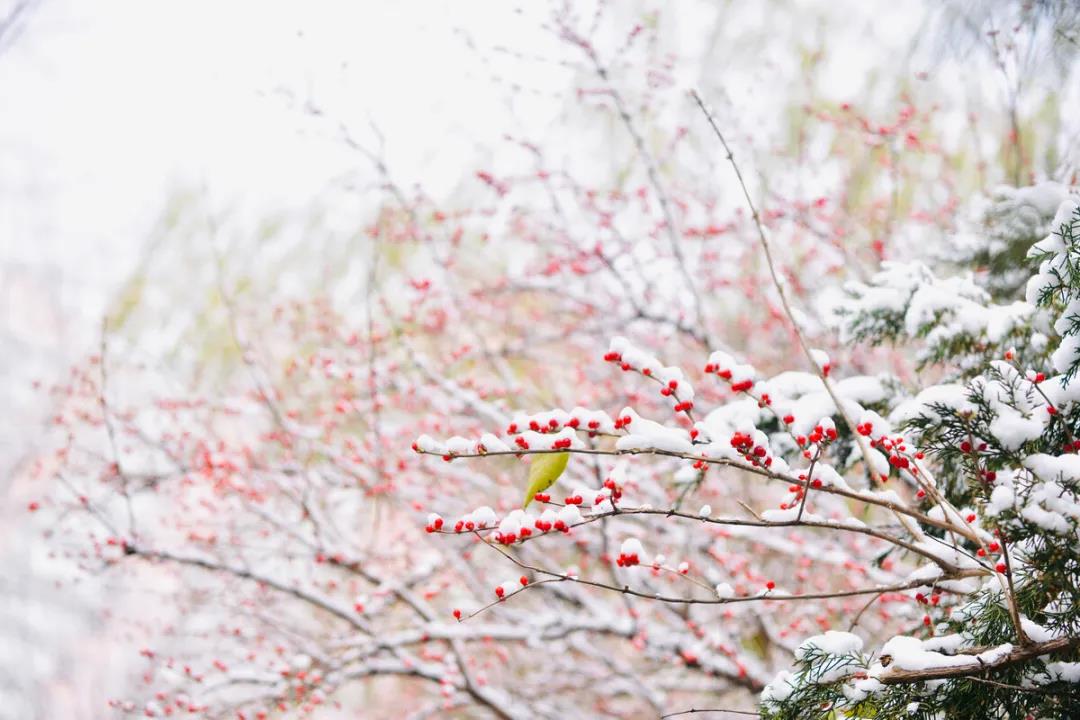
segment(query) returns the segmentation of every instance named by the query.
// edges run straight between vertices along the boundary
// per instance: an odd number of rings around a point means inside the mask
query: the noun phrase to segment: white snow
[[[668,427],[654,421],[641,418],[632,408],[624,408],[620,413],[619,417],[629,417],[632,421],[624,427],[629,429],[629,434],[619,438],[615,447],[620,450],[656,450],[675,453],[689,453],[693,451],[693,445],[687,431],[681,429]]]
[[[929,408],[930,404],[940,404],[960,414],[974,413],[976,409],[975,405],[968,399],[968,388],[961,384],[939,384],[927,388],[922,391],[912,400],[908,400],[897,407],[890,415],[890,420],[894,423],[898,424],[921,415],[933,418],[937,417],[936,413]]]
[[[645,554],[642,544],[637,538],[627,538],[622,543],[620,547],[620,554],[627,556],[636,556],[643,561]]]
[[[466,517],[474,523],[477,528],[484,528],[495,527],[498,523],[498,518],[495,512],[489,506],[481,506],[475,510]]]
[[[800,660],[804,659],[809,651],[815,648],[829,655],[859,655],[863,647],[863,640],[852,633],[836,631],[828,631],[822,634],[813,636],[803,641],[795,651],[795,657]]]
[[[584,519],[579,509],[576,505],[567,505],[560,509],[558,513],[558,519],[565,523],[568,527],[579,523]]]
[[[1043,480],[1062,480],[1074,482],[1080,480],[1080,455],[1072,455],[1052,456],[1044,454],[1034,454],[1024,458],[1023,466],[1029,469],[1039,478]]]
[[[978,660],[973,656],[946,655],[925,648],[922,641],[917,638],[906,636],[895,636],[885,643],[880,650],[880,656],[891,656],[890,668],[896,668],[906,670],[924,670],[937,668],[956,667],[971,665],[978,665]]]
[[[1055,661],[1046,664],[1046,671],[1052,680],[1057,681],[1062,681],[1075,683],[1080,681],[1080,662],[1069,662]]]
[[[776,676],[763,690],[760,697],[762,703],[773,702],[782,702],[789,698],[796,688],[794,681],[794,676],[789,671],[781,671]]]
[[[1040,643],[1056,639],[1061,636],[1061,634],[1050,630],[1022,615],[1020,616],[1020,625],[1024,632],[1032,641]]]
[[[989,430],[1002,446],[1009,450],[1016,450],[1024,444],[1041,436],[1044,430],[1044,422],[1035,417],[1025,417],[1008,406],[1003,404],[996,408],[997,416],[990,423]]]

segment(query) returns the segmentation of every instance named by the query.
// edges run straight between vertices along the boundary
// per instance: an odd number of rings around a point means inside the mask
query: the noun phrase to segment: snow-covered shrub
[[[746,605],[803,607],[831,599],[858,596],[865,604],[847,619],[847,630],[814,635],[794,648],[795,668],[781,672],[762,690],[760,712],[768,718],[922,718],[1073,717],[1080,712],[1080,407],[1080,384],[1073,380],[1080,363],[1080,208],[1066,195],[1055,212],[1051,235],[1031,246],[1026,298],[1001,306],[966,276],[939,278],[920,265],[886,265],[870,284],[852,285],[838,321],[849,342],[916,344],[922,367],[939,369],[943,382],[917,387],[887,376],[840,376],[824,352],[807,350],[812,372],[790,371],[768,378],[724,351],[709,356],[701,382],[719,382],[733,399],[710,409],[698,401],[689,374],[618,337],[603,359],[653,384],[670,405],[671,421],[646,419],[628,406],[613,416],[580,408],[520,417],[494,444],[424,439],[415,448],[446,459],[559,452],[580,453],[579,463],[628,456],[596,492],[538,493],[535,500],[549,507],[531,528],[515,519],[512,533],[456,525],[437,532],[473,535],[547,584],[579,584],[672,607]],[[857,582],[807,587],[804,574],[788,589],[769,579],[757,587],[732,587],[722,563],[671,568],[658,553],[670,551],[664,526],[691,522],[728,529],[759,528],[758,542],[769,544],[792,528],[817,529],[825,537],[850,535],[857,555],[869,549],[876,555]],[[559,517],[571,507],[575,513],[556,528],[585,548],[627,519],[637,521],[635,536],[622,541],[615,574],[566,572],[525,551],[555,530],[543,517]],[[683,497],[712,482],[729,482],[730,470],[789,485],[791,495],[773,510],[683,511]],[[668,458],[679,498],[658,507],[656,494],[633,480],[638,458]],[[882,608],[872,628],[862,623],[869,608],[892,596],[910,601],[894,617]],[[814,575],[828,574],[829,553],[806,547],[805,568]],[[705,636],[691,663],[707,662],[718,647]],[[677,592],[661,580],[665,572],[692,582]],[[517,591],[546,592],[540,582]]]

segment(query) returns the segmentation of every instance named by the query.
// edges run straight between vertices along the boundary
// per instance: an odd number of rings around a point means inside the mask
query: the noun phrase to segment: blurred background
[[[506,135],[532,138],[546,153],[602,184],[617,173],[627,146],[612,125],[582,109],[582,80],[547,20],[562,3],[485,0],[402,0],[398,2],[168,2],[160,0],[0,0],[0,407],[0,718],[102,718],[108,698],[124,694],[132,663],[106,619],[153,601],[152,597],[79,580],[49,552],[44,529],[27,509],[40,492],[18,471],[33,459],[54,405],[41,388],[63,380],[69,367],[100,344],[103,317],[136,303],[148,309],[128,331],[131,348],[178,378],[191,368],[181,351],[198,305],[192,298],[220,266],[244,266],[256,288],[271,285],[299,295],[320,286],[346,305],[363,297],[366,255],[356,252],[355,233],[376,214],[387,177],[410,192],[419,187],[434,203],[467,206],[478,193],[477,170],[511,173],[521,163],[498,150]],[[816,144],[802,122],[815,113],[857,107],[862,117],[893,117],[906,103],[928,113],[925,134],[909,143],[934,143],[940,152],[908,177],[917,194],[921,176],[951,178],[950,196],[936,198],[939,208],[1001,183],[1022,184],[1047,178],[1073,183],[1080,164],[1080,112],[1080,80],[1075,63],[1076,20],[1055,3],[811,0],[634,2],[605,6],[605,23],[629,25],[651,17],[677,102],[655,107],[647,122],[669,131],[693,116],[684,93],[698,86],[749,153],[746,162],[778,194],[809,180],[829,185],[830,160],[850,142],[837,132]],[[853,229],[852,247],[881,242],[881,255],[900,256],[920,231],[894,230],[883,223]],[[1024,33],[1011,33],[1008,23],[1022,5],[1046,10]]]

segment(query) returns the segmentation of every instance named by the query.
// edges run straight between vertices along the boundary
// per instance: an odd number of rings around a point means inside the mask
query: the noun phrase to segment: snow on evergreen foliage
[[[979,562],[1001,548],[1008,554],[971,592],[958,596],[951,613],[934,613],[945,601],[930,588],[926,632],[896,637],[879,647],[863,650],[861,642],[807,642],[796,655],[795,671],[781,673],[762,694],[762,713],[768,718],[849,717],[979,718],[1076,717],[1080,710],[1076,663],[1080,641],[1080,475],[1080,384],[1074,381],[1080,362],[1080,206],[1053,185],[997,194],[1000,230],[985,247],[1002,249],[1006,234],[1022,238],[1039,226],[1036,209],[1046,211],[1046,199],[1059,199],[1050,234],[1025,253],[1038,269],[1026,284],[1026,299],[998,305],[967,276],[939,279],[922,266],[886,266],[871,283],[848,288],[854,302],[842,315],[846,336],[866,342],[917,342],[923,364],[941,364],[949,382],[923,389],[915,398],[898,404],[891,417],[927,455],[950,504],[974,509],[968,517],[978,542],[947,537],[949,533],[930,529],[929,534]],[[1007,284],[991,281],[988,286],[1000,290]]]
[[[940,252],[941,259],[961,268],[967,268],[979,274],[986,287],[996,299],[1014,295],[1027,282],[1030,272],[1024,258],[1030,247],[1060,226],[1055,214],[1060,206],[1069,198],[1066,186],[1048,181],[1032,187],[1017,188],[1006,186],[995,188],[976,210],[976,217],[970,228],[961,233]]]

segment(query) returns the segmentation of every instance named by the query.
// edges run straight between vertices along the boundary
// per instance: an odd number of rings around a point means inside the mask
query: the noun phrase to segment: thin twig
[[[484,545],[493,549],[523,569],[552,578],[643,598],[664,603],[691,605],[717,605],[764,601],[789,601],[854,597],[871,594],[909,590],[925,586],[927,581],[921,579],[884,587],[858,588],[853,590],[802,594],[779,594],[770,592],[754,595],[725,598],[693,598],[664,595],[658,592],[648,592],[636,590],[625,584],[621,587],[586,579],[536,566],[522,561],[496,545],[484,542]],[[941,577],[940,579],[955,579],[985,574],[981,571],[962,570],[955,574]],[[478,532],[473,533],[482,541]]]
[[[660,720],[686,715],[700,713],[727,713],[743,715],[755,717],[760,717],[759,713],[755,711],[750,711],[721,708],[693,708],[689,710],[666,714],[661,716]]]

